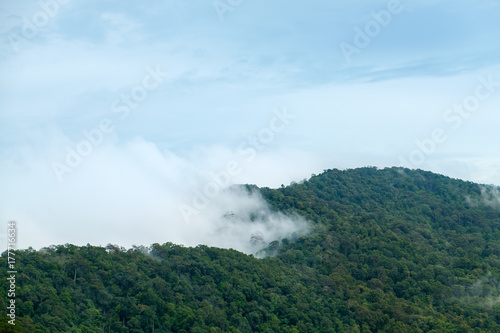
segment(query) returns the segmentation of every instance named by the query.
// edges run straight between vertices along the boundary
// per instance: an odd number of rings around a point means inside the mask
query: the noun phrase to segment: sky
[[[235,183],[277,187],[306,179],[327,169],[372,166],[381,168],[395,166],[423,169],[478,183],[500,185],[499,131],[500,83],[500,2],[487,0],[355,1],[253,1],[243,0],[95,1],[51,0],[15,2],[0,0],[0,220],[5,222],[0,238],[5,244],[8,221],[17,220],[17,247],[37,249],[54,244],[103,245],[110,243],[126,247],[171,241],[191,246],[201,243],[247,251],[250,235],[262,232],[266,241],[305,232],[307,223],[297,218],[273,215],[261,198],[238,191],[228,195],[226,189]],[[256,210],[263,213],[261,230],[249,228],[245,216]],[[237,219],[220,219],[228,212],[235,212]]]

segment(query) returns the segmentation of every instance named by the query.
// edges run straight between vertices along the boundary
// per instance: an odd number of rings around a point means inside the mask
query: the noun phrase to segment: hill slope
[[[28,250],[18,251],[18,285],[16,295],[18,314],[16,329],[25,332],[167,332],[500,332],[500,213],[496,199],[497,190],[419,170],[362,168],[345,171],[329,170],[302,183],[276,189],[247,186],[250,192],[258,191],[275,210],[305,216],[313,226],[312,234],[297,239],[272,242],[263,252],[271,256],[261,259],[234,251],[201,246],[188,248],[168,243],[126,250],[111,245],[106,248],[87,246],[59,245],[40,251]],[[6,305],[6,283],[0,289],[2,307]],[[0,267],[7,267],[5,252],[0,259]],[[0,330],[14,329],[3,322]]]

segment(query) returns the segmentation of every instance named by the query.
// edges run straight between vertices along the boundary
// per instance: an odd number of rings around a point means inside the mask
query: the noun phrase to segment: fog
[[[475,206],[485,206],[490,207],[497,210],[500,210],[500,192],[499,188],[493,185],[487,186],[482,184],[481,189],[481,195],[480,199],[477,199],[468,197],[467,200],[470,205]]]
[[[127,247],[169,242],[191,246],[201,244],[234,249],[248,253],[255,253],[263,246],[274,240],[295,237],[307,232],[307,222],[271,211],[264,200],[258,195],[231,185],[248,183],[251,179],[260,179],[262,184],[277,186],[302,178],[303,170],[316,169],[312,159],[304,159],[300,152],[286,151],[264,151],[256,153],[255,159],[250,161],[233,149],[220,146],[202,147],[182,153],[176,153],[140,138],[121,144],[111,141],[98,146],[76,167],[58,179],[53,167],[53,161],[63,161],[60,148],[65,141],[54,135],[51,144],[46,145],[45,149],[37,151],[25,148],[10,152],[0,168],[1,174],[10,176],[1,180],[4,188],[0,192],[0,221],[16,220],[18,224],[18,248],[32,247],[38,249],[46,246],[70,243],[78,245],[92,244],[104,246],[110,243]],[[238,168],[230,170],[231,176],[227,172],[228,162],[237,163]],[[309,162],[291,162],[298,157]],[[252,235],[256,236],[251,244]]]
[[[500,283],[498,279],[489,272],[487,274],[479,278],[473,283],[467,286],[457,285],[452,286],[453,297],[451,297],[450,301],[457,301],[462,304],[475,306],[483,308],[490,309],[500,303]]]

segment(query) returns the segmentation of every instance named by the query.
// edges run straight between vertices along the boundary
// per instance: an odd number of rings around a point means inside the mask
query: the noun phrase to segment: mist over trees
[[[307,180],[277,189],[248,186],[249,191],[257,191],[267,202],[273,212],[289,216],[299,216],[311,225],[310,234],[264,242],[263,236],[255,232],[248,240],[251,246],[263,245],[256,255],[249,255],[233,250],[205,246],[189,247],[169,243],[138,246],[128,249],[110,243],[107,247],[56,245],[39,250],[29,249],[17,251],[17,326],[8,325],[5,315],[0,324],[0,332],[344,332],[500,332],[500,212],[497,203],[498,188],[461,181],[425,171],[396,168],[377,169],[369,167],[349,170],[328,170]],[[6,283],[0,285],[0,306],[6,309]],[[6,275],[7,260],[4,252],[0,260],[1,271]],[[235,218],[230,214],[220,219]]]

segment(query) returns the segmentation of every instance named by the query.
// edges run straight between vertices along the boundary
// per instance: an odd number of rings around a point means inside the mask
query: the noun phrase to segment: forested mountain
[[[263,196],[274,210],[303,216],[312,225],[310,234],[299,238],[274,241],[263,250],[268,256],[262,259],[235,251],[204,246],[189,248],[169,243],[126,249],[111,245],[106,247],[59,245],[37,251],[30,249],[17,251],[16,327],[7,324],[8,317],[3,316],[0,332],[310,332],[500,332],[500,211],[497,188],[474,184],[423,171],[398,168],[361,168],[349,170],[328,170],[305,181],[276,189],[246,186],[249,192]],[[6,311],[8,285],[4,278],[0,288],[2,308]],[[7,261],[5,252],[0,259],[2,277],[6,276]]]

